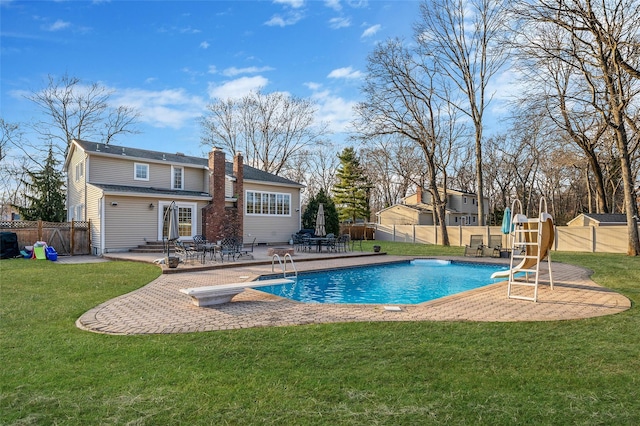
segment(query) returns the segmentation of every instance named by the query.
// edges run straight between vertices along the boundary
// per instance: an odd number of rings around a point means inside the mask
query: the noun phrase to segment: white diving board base
[[[221,304],[230,302],[233,297],[248,288],[256,288],[266,286],[295,283],[290,279],[281,278],[279,279],[274,279],[246,282],[225,284],[221,285],[189,288],[180,289],[181,292],[192,297],[193,304],[200,307]]]

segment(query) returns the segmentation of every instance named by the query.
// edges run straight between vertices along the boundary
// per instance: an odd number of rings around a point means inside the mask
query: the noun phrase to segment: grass
[[[613,316],[574,321],[527,323],[470,323],[458,322],[358,323],[283,327],[175,335],[111,336],[83,332],[73,325],[78,316],[99,303],[142,286],[159,275],[154,266],[126,262],[72,265],[20,260],[0,261],[0,425],[172,424],[313,424],[348,425],[373,424],[485,424],[490,425],[539,424],[640,425],[640,310],[640,259],[625,256],[557,253],[553,259],[582,265],[595,271],[593,279],[630,297],[635,304],[629,311]],[[456,254],[441,248],[382,242],[384,252],[399,254]]]

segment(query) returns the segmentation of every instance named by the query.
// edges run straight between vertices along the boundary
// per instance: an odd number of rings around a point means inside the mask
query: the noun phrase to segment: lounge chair
[[[482,255],[483,243],[483,239],[482,235],[470,235],[470,244],[465,247],[464,256],[472,256],[477,257]]]
[[[500,253],[502,248],[502,235],[490,235],[489,240],[489,244],[482,247],[482,256],[491,257],[500,257]]]

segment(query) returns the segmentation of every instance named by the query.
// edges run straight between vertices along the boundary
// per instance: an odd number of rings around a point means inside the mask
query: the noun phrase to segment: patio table
[[[325,244],[333,238],[321,237],[312,237],[311,236],[310,241],[316,243],[317,247],[317,252],[322,252],[322,248],[323,244],[327,245]]]
[[[207,253],[207,251],[210,255],[210,260],[215,260],[216,256],[216,255],[220,250],[220,245],[219,245],[215,243],[205,243],[203,246],[203,264]]]

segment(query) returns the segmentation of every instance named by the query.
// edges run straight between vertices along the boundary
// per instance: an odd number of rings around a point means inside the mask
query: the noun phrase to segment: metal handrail
[[[280,257],[277,253],[272,255],[272,272],[275,272],[275,260],[277,259],[282,269],[283,273],[283,278],[286,278],[286,261],[289,257],[294,273],[295,271],[295,275],[297,278],[298,273],[291,255],[287,252],[284,256],[284,263],[281,259]]]

